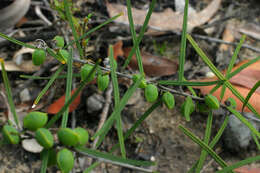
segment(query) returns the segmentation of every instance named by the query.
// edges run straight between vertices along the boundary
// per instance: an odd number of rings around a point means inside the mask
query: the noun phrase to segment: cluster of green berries
[[[141,84],[140,82],[139,88],[141,88],[145,90],[144,92],[146,100],[151,103],[156,101],[159,95],[157,87],[153,84],[147,84],[145,79],[142,79]],[[168,109],[173,109],[175,105],[175,100],[173,95],[169,92],[165,92],[162,97],[162,99],[164,103]],[[141,74],[137,74],[133,75],[133,79],[132,77],[134,83],[136,82],[141,78]]]
[[[89,136],[88,131],[83,128],[79,127],[74,129],[66,128],[60,128],[57,133],[59,142],[64,146],[64,148],[60,150],[56,153],[54,147],[53,149],[54,143],[54,138],[52,134],[49,129],[43,127],[47,124],[48,118],[47,113],[39,112],[35,111],[29,113],[24,117],[23,122],[23,127],[28,130],[34,132],[34,136],[37,142],[46,150],[50,150],[49,156],[54,156],[49,159],[48,164],[49,165],[57,164],[61,171],[65,173],[69,172],[73,168],[74,162],[74,157],[72,152],[65,147],[74,147],[83,146],[88,142]],[[3,135],[5,143],[14,144],[18,144],[20,141],[20,134],[17,129],[9,125],[5,125],[2,130]],[[56,158],[54,163],[53,158]]]

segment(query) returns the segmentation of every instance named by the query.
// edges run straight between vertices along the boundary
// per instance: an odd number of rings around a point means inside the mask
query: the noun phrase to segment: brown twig
[[[112,84],[111,81],[106,92],[106,98],[104,107],[102,112],[100,116],[101,116],[100,119],[97,130],[95,131],[99,131],[102,127],[104,124],[106,120],[108,115],[109,107],[112,101]],[[98,141],[99,137],[97,137],[96,139],[95,137],[94,143],[93,141],[92,148],[95,149],[96,147],[96,145]]]

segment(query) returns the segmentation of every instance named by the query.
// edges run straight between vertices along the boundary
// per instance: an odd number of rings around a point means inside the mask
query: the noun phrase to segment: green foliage
[[[36,49],[32,54],[32,61],[35,66],[38,66],[43,64],[46,58],[46,52],[44,50],[40,49]]]
[[[166,105],[168,109],[173,109],[175,105],[175,100],[173,95],[169,92],[165,92],[163,95],[163,101],[165,105]]]
[[[64,40],[64,38],[60,36],[55,36],[53,40],[56,42],[56,46],[60,48],[63,48],[65,43]]]
[[[5,125],[2,130],[3,135],[5,142],[9,143],[10,144],[18,144],[20,142],[20,138],[19,133],[15,128],[9,125]]]
[[[61,150],[57,153],[57,162],[58,166],[62,172],[63,173],[68,173],[73,169],[74,165],[74,158],[73,153],[69,150],[65,148]]]
[[[39,128],[35,133],[35,138],[39,144],[45,148],[45,149],[49,149],[49,148],[53,147],[54,141],[53,136],[49,130],[44,128]]]
[[[151,103],[156,101],[158,97],[158,90],[156,86],[152,84],[148,84],[145,89],[145,97],[148,102],[152,102]]]
[[[194,104],[192,99],[189,95],[188,98],[187,96],[184,102],[181,106],[181,112],[184,117],[185,117],[186,121],[190,121],[191,120],[190,117],[191,113],[194,112],[195,108],[195,104]]]
[[[80,138],[78,133],[69,128],[61,128],[60,130],[59,128],[57,135],[58,133],[58,138],[61,143],[66,146],[77,146],[80,142]]]
[[[23,124],[24,128],[29,129],[27,130],[35,131],[39,128],[40,128],[44,127],[48,120],[48,118],[47,113],[40,112],[36,111],[32,112],[31,112],[26,115],[23,120]]]
[[[209,94],[205,96],[205,102],[208,107],[212,109],[219,109],[220,105],[220,104],[217,98],[214,96],[210,94]]]
[[[88,131],[83,128],[79,127],[73,130],[73,131],[77,133],[79,137],[79,145],[82,146],[86,145],[88,141],[89,137]]]
[[[102,75],[98,75],[97,81],[98,87],[99,90],[103,91],[108,87],[109,83],[109,75],[104,75],[100,74]]]
[[[93,68],[93,66],[88,64],[86,64],[82,66],[81,69],[81,73],[80,71],[81,75],[81,80],[82,80],[86,79],[89,74]],[[95,76],[95,73],[93,73],[90,77],[87,82],[89,82],[93,80]]]
[[[60,18],[68,22],[72,32],[73,40],[65,45],[64,37],[60,36],[56,36],[52,39],[56,42],[56,49],[52,49],[48,47],[40,48],[19,41],[0,33],[0,37],[22,46],[31,48],[35,50],[32,55],[32,62],[36,65],[41,65],[45,62],[46,53],[61,63],[59,67],[51,77],[47,77],[49,81],[34,102],[35,106],[57,78],[66,78],[66,91],[65,104],[58,113],[48,121],[48,117],[46,113],[33,111],[28,113],[23,120],[24,129],[19,129],[19,122],[16,113],[11,90],[4,64],[4,60],[0,58],[4,85],[15,124],[10,121],[2,128],[3,139],[5,143],[14,144],[19,144],[21,139],[20,134],[28,131],[36,131],[34,136],[38,143],[45,148],[41,154],[42,165],[41,169],[41,173],[45,173],[49,165],[57,165],[63,173],[68,173],[74,168],[74,157],[72,151],[66,148],[61,149],[57,154],[52,133],[48,128],[52,127],[57,120],[62,117],[61,127],[57,132],[59,141],[59,145],[68,147],[72,150],[91,157],[100,159],[103,161],[119,165],[134,167],[141,166],[150,166],[156,164],[149,161],[139,161],[126,158],[127,150],[126,152],[125,141],[157,107],[164,103],[169,109],[173,109],[175,105],[174,95],[170,91],[164,91],[162,97],[158,99],[159,93],[158,88],[162,88],[162,85],[183,86],[187,86],[193,96],[186,93],[181,93],[186,97],[181,107],[181,112],[187,121],[191,121],[190,117],[191,113],[195,111],[195,105],[194,103],[197,99],[196,109],[208,114],[208,119],[206,124],[205,135],[203,141],[197,137],[189,130],[182,126],[179,126],[180,130],[194,142],[198,144],[202,149],[199,160],[193,165],[189,172],[200,172],[208,154],[223,168],[220,172],[229,172],[238,167],[259,160],[259,156],[247,159],[230,166],[212,149],[220,138],[228,122],[228,117],[226,117],[215,137],[210,141],[212,127],[213,115],[212,110],[220,108],[221,106],[217,98],[211,94],[222,86],[221,97],[222,98],[227,87],[243,104],[243,110],[246,105],[253,113],[259,116],[259,114],[248,102],[250,98],[260,85],[258,81],[245,98],[236,90],[228,80],[243,69],[260,59],[260,56],[252,60],[233,71],[232,70],[240,49],[245,40],[245,36],[242,37],[231,59],[226,75],[224,75],[219,71],[187,32],[188,10],[188,0],[185,0],[185,4],[179,63],[179,71],[178,81],[166,80],[156,81],[152,84],[144,79],[145,77],[139,45],[146,30],[156,1],[152,0],[146,18],[137,38],[133,20],[130,0],[126,0],[131,34],[134,45],[130,52],[128,57],[125,62],[123,68],[125,68],[134,54],[136,54],[139,69],[139,73],[131,76],[133,83],[121,97],[120,96],[117,72],[118,65],[114,58],[114,53],[111,44],[109,48],[110,72],[104,74],[99,66],[101,60],[95,61],[95,65],[85,64],[82,66],[80,74],[73,74],[73,44],[75,43],[81,58],[85,57],[85,49],[88,43],[89,35],[120,16],[121,14],[115,16],[94,28],[88,30],[87,24],[92,15],[91,13],[82,21],[74,16],[75,9],[71,0],[66,0],[62,1],[54,0],[52,6],[58,13]],[[104,91],[109,85],[109,75],[110,73],[113,86],[114,105],[112,113],[101,128],[93,135],[92,139],[98,138],[97,143],[95,147],[99,147],[112,127],[116,123],[118,142],[108,153],[84,147],[88,142],[89,136],[87,129],[79,127],[75,129],[67,128],[69,106],[84,88],[86,84],[94,79],[98,68],[97,86],[99,90]],[[201,58],[218,78],[218,80],[209,82],[194,82],[186,81],[184,75],[184,68],[187,38],[191,44]],[[122,125],[121,114],[127,103],[138,87],[144,90],[144,94],[147,101],[153,103],[149,109],[135,122],[131,128],[124,133]],[[260,149],[259,141],[260,134],[250,122],[235,110],[236,104],[235,99],[229,98],[226,102],[226,109],[233,114],[250,129],[255,142]],[[216,85],[208,95],[204,98],[196,96],[196,92],[190,86],[208,86],[210,85]],[[81,82],[75,91],[71,96],[72,82],[74,76],[81,76]],[[100,163],[96,162],[83,172],[89,172]],[[120,147],[121,156],[116,156],[111,153]],[[165,51],[166,45],[164,44],[159,49],[160,54]],[[63,70],[67,66],[67,74],[63,76],[59,75]],[[43,76],[37,78],[46,79]]]

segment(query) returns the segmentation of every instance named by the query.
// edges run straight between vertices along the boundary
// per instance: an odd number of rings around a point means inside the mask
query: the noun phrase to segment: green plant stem
[[[124,136],[124,140],[125,140],[138,128],[141,124],[155,109],[161,105],[162,101],[162,99],[158,99],[142,116],[136,121],[132,127],[128,130],[127,131]],[[94,163],[85,170],[84,173],[88,173],[90,172],[100,164],[100,162],[96,162]],[[113,152],[120,146],[119,143],[115,145],[114,145],[110,151],[109,153],[112,153]]]
[[[1,57],[0,60],[2,71],[2,75],[5,88],[7,95],[8,103],[10,107],[14,120],[18,128],[20,128],[20,127],[16,111],[14,102],[13,101],[12,97],[12,93],[9,80],[8,79],[7,73],[5,69],[4,61]]]
[[[208,144],[210,140],[211,130],[212,126],[213,116],[212,109],[209,113],[207,123],[204,139],[205,144]],[[202,150],[201,153],[199,161],[197,165],[196,172],[196,173],[200,173],[201,170],[205,161],[207,156],[207,152],[206,150]]]
[[[186,46],[186,40],[187,28],[188,12],[188,8],[189,0],[185,0],[185,5],[184,10],[183,21],[182,32],[181,41],[181,45],[179,61],[179,74],[178,78],[179,82],[183,81],[184,77],[184,66],[185,62]]]
[[[48,128],[49,128],[56,122],[69,106],[76,98],[78,95],[80,93],[87,83],[92,74],[95,72],[98,66],[101,61],[102,60],[98,60],[97,62],[88,75],[83,81],[81,81],[80,85],[73,94],[69,100],[65,104],[61,109],[56,115],[52,117],[45,127]]]
[[[53,83],[60,73],[64,69],[65,65],[62,64],[62,66],[61,64],[57,70],[50,79],[46,86],[43,88],[35,100],[32,107],[35,107],[39,102],[42,97],[47,91]]]
[[[42,163],[40,173],[46,173],[47,171],[48,160],[49,154],[49,150],[43,150],[42,153]]]
[[[81,46],[79,41],[77,32],[76,31],[75,27],[73,23],[71,11],[69,5],[68,0],[64,0],[63,3],[64,1],[64,8],[66,16],[66,17],[68,20],[70,27],[72,30],[72,32],[74,39],[76,43],[77,48],[79,52],[81,58],[85,58],[83,56],[83,50]]]
[[[140,43],[143,37],[148,25],[153,10],[156,2],[156,0],[152,0],[152,2],[151,3],[145,19],[144,24],[143,24],[140,32],[136,42],[130,52],[123,66],[123,68],[126,68],[130,61],[133,55],[136,51],[136,50]],[[129,17],[131,17],[130,15]]]
[[[131,5],[130,0],[125,1],[127,2],[127,9],[128,17],[130,28],[131,33],[134,45],[137,45],[137,41],[135,29],[133,21],[132,13],[131,9]],[[143,66],[142,61],[140,50],[138,45],[136,48],[136,56],[138,64],[139,70],[141,74],[144,74]]]
[[[65,103],[69,101],[68,100],[70,99],[71,96],[72,84],[73,77],[72,79],[73,71],[72,65],[73,63],[73,56],[72,58],[73,53],[71,48],[70,47],[69,57],[67,63],[67,72],[68,70],[67,74],[66,89],[65,99]],[[61,127],[64,128],[67,126],[69,111],[69,107],[68,107],[63,114],[62,119]]]

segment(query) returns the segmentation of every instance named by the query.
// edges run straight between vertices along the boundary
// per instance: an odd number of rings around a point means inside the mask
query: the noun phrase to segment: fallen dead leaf
[[[32,62],[33,61],[24,61],[21,65],[17,65],[15,62],[11,61],[5,61],[5,67],[6,71],[12,71],[27,72],[29,73],[34,72],[39,70],[41,68],[38,66],[34,66]],[[1,68],[0,66],[0,70],[2,70]]]
[[[153,12],[152,14],[148,25],[151,29],[159,31],[170,31],[168,30],[180,31],[182,30],[182,26],[183,14],[176,12],[172,11],[172,9],[168,8],[161,12]],[[188,18],[188,31],[190,31],[195,27],[199,26],[209,21],[219,8],[221,3],[221,0],[213,0],[206,8],[201,11],[196,13],[196,12],[190,14]],[[129,25],[128,19],[127,10],[126,6],[118,4],[110,3],[106,2],[107,11],[108,11],[110,17],[111,17],[123,12],[123,15],[119,17],[114,21],[120,23],[121,23]],[[132,8],[132,13],[135,26],[136,25],[143,25],[147,12],[146,10],[141,10],[134,8]]]
[[[55,114],[59,112],[64,105],[65,103],[65,94],[62,96],[49,106],[47,110],[47,113],[51,114]],[[81,91],[74,101],[70,104],[69,108],[69,112],[71,112],[75,110],[78,106],[80,104],[81,96]],[[73,95],[73,94],[76,90],[75,88],[73,91],[72,89],[71,95]]]
[[[260,168],[251,168],[248,166],[242,166],[244,167],[236,168],[234,171],[237,173],[259,173],[260,172]]]
[[[240,32],[256,39],[260,40],[260,26],[252,23],[249,23],[247,24],[243,27],[239,29],[239,33]]]
[[[178,63],[175,61],[173,61],[163,57],[153,55],[149,53],[141,51],[142,59],[143,66],[145,74],[149,76],[165,76],[175,74],[178,68]],[[131,50],[131,48],[130,47],[122,48],[123,44],[122,41],[118,41],[113,47],[114,51],[114,57],[116,60],[118,56],[124,57],[126,59],[128,56]],[[138,63],[135,55],[133,55],[131,60],[128,66],[134,70],[137,70],[138,68]]]
[[[260,61],[257,61],[257,62],[249,66],[233,77],[229,80],[234,87],[235,88],[239,91],[241,95],[245,98],[251,89],[254,85],[259,79],[260,71]],[[251,97],[249,101],[250,104],[259,112],[260,112],[260,90],[258,89]],[[228,89],[226,89],[222,102],[223,102],[230,97],[235,99],[237,103],[237,110],[242,111],[242,109],[243,103]],[[214,86],[214,85],[210,86],[205,86],[193,87],[200,89],[201,93],[205,95],[209,93],[210,91]],[[218,90],[213,93],[213,95],[217,97],[220,101],[221,86]],[[200,80],[198,81],[212,81],[217,80],[217,77],[211,77],[213,78],[208,78]],[[232,69],[234,70],[236,69],[247,62],[249,61],[247,60],[240,63]],[[246,112],[251,112],[247,107],[243,110]]]
[[[234,34],[234,30],[233,25],[232,25],[229,23],[228,23],[223,33],[222,38],[223,41],[232,42],[235,40]],[[221,44],[219,48],[221,52],[222,51],[228,51],[228,48],[231,46],[226,44]]]
[[[178,68],[178,63],[175,61],[173,61],[163,57],[153,55],[149,53],[145,52],[141,52],[142,57],[142,61],[145,74],[149,76],[163,76],[172,75],[176,73]],[[135,55],[134,54],[129,64],[129,66],[133,69],[137,70],[138,68],[138,63]],[[124,57],[127,57],[131,50],[131,48],[124,48]]]

